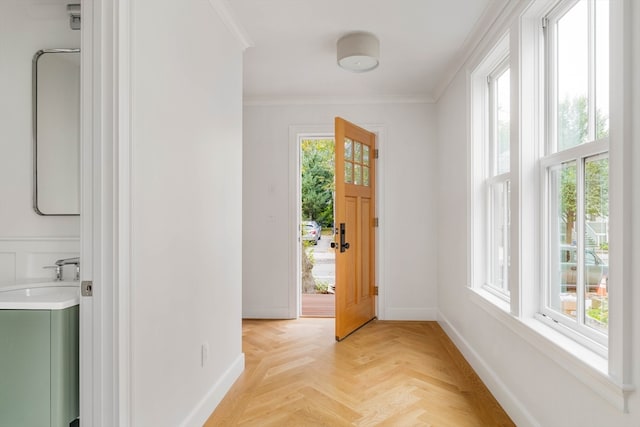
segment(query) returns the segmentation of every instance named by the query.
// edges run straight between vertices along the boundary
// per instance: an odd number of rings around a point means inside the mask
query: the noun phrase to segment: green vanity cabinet
[[[0,310],[0,426],[31,427],[67,427],[79,416],[79,306],[75,305],[61,310]]]

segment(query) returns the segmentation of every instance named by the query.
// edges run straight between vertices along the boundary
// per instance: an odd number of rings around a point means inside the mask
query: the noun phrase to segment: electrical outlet
[[[209,346],[208,342],[204,342],[201,347],[201,366],[204,367],[208,360],[209,356]]]

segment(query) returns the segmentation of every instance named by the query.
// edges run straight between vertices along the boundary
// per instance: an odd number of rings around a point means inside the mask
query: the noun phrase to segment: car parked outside
[[[311,241],[316,246],[321,238],[321,233],[322,229],[320,225],[315,221],[302,221],[302,237],[303,241]]]
[[[593,249],[589,248],[585,250],[584,258],[585,270],[585,277],[588,287],[586,292],[596,292],[602,280],[606,285],[608,278],[608,266],[596,253]],[[561,258],[560,262],[561,268],[561,284],[564,291],[575,292],[577,276],[577,250],[576,246],[570,245],[561,245],[560,250]]]

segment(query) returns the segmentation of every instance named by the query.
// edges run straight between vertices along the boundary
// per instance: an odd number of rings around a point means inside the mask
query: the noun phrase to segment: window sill
[[[620,383],[608,374],[608,360],[603,357],[534,318],[526,319],[521,319],[511,315],[509,304],[503,301],[483,289],[469,289],[472,301],[486,312],[499,321],[525,340],[544,355],[567,371],[598,395],[622,412],[628,412],[628,396],[635,390],[634,386]]]

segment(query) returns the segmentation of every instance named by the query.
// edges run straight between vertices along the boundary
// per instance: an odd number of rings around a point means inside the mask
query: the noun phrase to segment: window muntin
[[[608,217],[608,23],[608,0],[563,1],[546,19],[546,37],[548,98],[546,104],[549,115],[547,154],[541,160],[545,179],[546,219],[544,238],[546,253],[542,312],[556,322],[606,347],[607,342],[608,302]]]
[[[345,160],[344,166],[345,170],[345,175],[344,179],[345,183],[368,187],[370,184],[370,148],[360,142],[345,138],[344,144]]]

